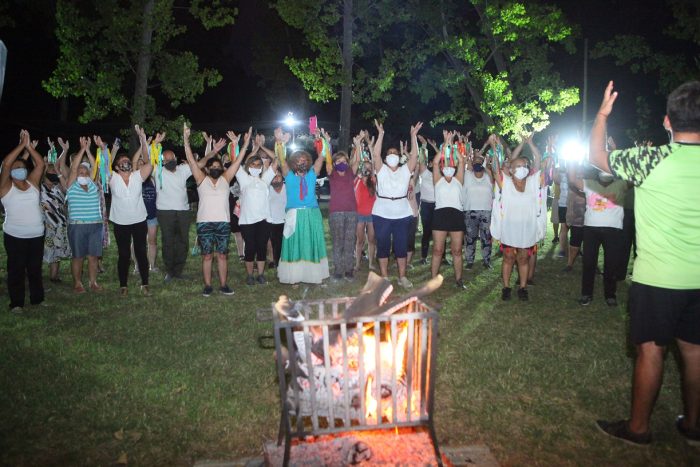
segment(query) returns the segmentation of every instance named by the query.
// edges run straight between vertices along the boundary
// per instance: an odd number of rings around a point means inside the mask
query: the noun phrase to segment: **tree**
[[[353,58],[353,103],[381,104],[385,113],[389,102],[398,95],[405,99],[407,89],[420,99],[425,107],[436,109],[431,124],[475,122],[482,132],[493,131],[512,136],[531,131],[540,131],[548,125],[550,113],[559,113],[579,102],[578,88],[565,85],[555,70],[551,55],[558,49],[573,52],[574,28],[568,24],[561,10],[551,5],[534,1],[486,0],[461,1],[457,0],[386,0],[374,2],[366,8],[355,2]],[[289,0],[278,0],[276,6],[284,20],[304,31],[312,57],[288,58],[287,63],[295,75],[300,78],[312,99],[323,101],[336,99],[343,69],[339,43],[340,1],[308,2],[317,5],[317,10],[289,6],[291,12],[280,8],[280,4],[300,4]]]
[[[97,0],[82,2],[58,0],[56,16],[57,25],[56,34],[60,44],[60,58],[50,77],[42,83],[44,89],[56,98],[77,97],[83,101],[84,106],[80,121],[85,123],[111,116],[128,115],[132,123],[138,123],[150,128],[163,128],[168,126],[167,116],[157,112],[165,107],[157,105],[157,97],[167,102],[174,110],[183,103],[191,103],[208,87],[213,87],[221,81],[221,76],[216,69],[200,67],[198,57],[190,51],[172,47],[173,40],[186,33],[187,27],[175,18],[177,6],[174,0],[149,0],[141,1]],[[195,0],[188,3],[187,11],[207,29],[233,24],[237,10],[230,5],[230,0]],[[172,125],[180,125],[184,117],[179,116]],[[178,128],[172,135],[181,133]]]

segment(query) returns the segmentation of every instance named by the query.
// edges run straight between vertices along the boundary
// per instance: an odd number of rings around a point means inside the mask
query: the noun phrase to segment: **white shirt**
[[[164,168],[162,171],[162,184],[160,180],[156,180],[156,188],[157,192],[156,205],[157,210],[164,210],[185,211],[189,210],[189,206],[187,194],[186,181],[192,174],[190,167],[186,164],[179,164],[173,172]]]
[[[464,175],[463,208],[466,211],[491,211],[493,203],[493,184],[489,176],[485,171],[481,178],[476,177],[473,172],[468,170]]]
[[[583,180],[586,200],[586,210],[584,216],[584,226],[597,227],[610,227],[620,229],[623,227],[624,210],[624,195],[627,188],[626,182],[621,180],[614,181],[606,187],[593,180]]]
[[[411,175],[406,163],[393,171],[384,164],[377,173],[377,197],[373,207],[372,214],[388,219],[399,219],[412,216],[412,210],[407,199],[408,187]],[[398,198],[393,200],[385,198]]]
[[[286,190],[283,186],[279,193],[270,185],[268,196],[269,208],[269,216],[266,220],[272,224],[284,224],[285,220],[287,196],[286,195]]]
[[[270,184],[276,173],[269,167],[260,177],[253,177],[242,167],[236,172],[236,178],[241,188],[239,225],[244,225],[253,224],[265,220],[269,217],[270,213],[268,198]]]
[[[435,198],[433,176],[432,172],[426,168],[424,171],[419,174],[420,184],[421,201],[431,202],[435,202]]]
[[[218,178],[215,185],[211,177],[206,176],[202,182],[197,186],[199,198],[198,209],[196,220],[197,223],[206,222],[230,222],[229,199],[229,192],[230,186],[226,179],[222,176]]]
[[[109,179],[109,186],[112,194],[112,198],[110,211],[109,220],[116,224],[123,225],[132,225],[146,220],[147,216],[147,212],[142,195],[143,179],[139,170],[130,173],[128,186],[117,172]]]
[[[448,182],[445,177],[441,177],[435,185],[434,187],[435,193],[435,209],[452,208],[462,211],[462,201],[461,197],[462,193],[462,185],[457,178],[454,177]]]
[[[501,227],[501,242],[506,245],[518,248],[528,248],[534,246],[537,242],[537,219],[539,208],[538,204],[540,171],[538,171],[527,177],[524,192],[519,192],[515,187],[511,177],[504,175],[501,200],[503,215]]]
[[[568,199],[568,180],[567,175],[565,172],[561,174],[560,184],[559,182],[560,188],[560,192],[558,204],[559,207],[566,207]]]
[[[11,183],[11,188],[2,198],[2,202],[5,208],[5,220],[3,226],[3,232],[14,237],[26,239],[40,237],[44,234],[44,217],[43,212],[40,206],[40,191],[28,181],[30,187],[26,190],[21,190]]]

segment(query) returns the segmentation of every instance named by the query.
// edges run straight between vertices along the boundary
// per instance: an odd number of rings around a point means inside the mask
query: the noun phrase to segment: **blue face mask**
[[[483,164],[479,163],[475,163],[473,166],[474,173],[475,172],[480,172],[484,171],[484,169]]]
[[[27,176],[27,172],[28,173],[26,168],[16,168],[11,170],[11,177],[17,180],[21,181],[26,180]]]
[[[348,164],[344,162],[342,162],[335,164],[336,171],[337,170],[343,172],[347,170],[348,168]]]

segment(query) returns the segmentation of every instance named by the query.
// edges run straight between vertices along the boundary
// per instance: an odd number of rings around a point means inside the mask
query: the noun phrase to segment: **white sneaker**
[[[401,286],[406,289],[411,289],[413,286],[412,282],[405,277],[405,276],[400,278],[399,277],[398,284]]]

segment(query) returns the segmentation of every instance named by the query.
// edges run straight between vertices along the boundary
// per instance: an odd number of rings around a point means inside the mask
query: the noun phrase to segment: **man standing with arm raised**
[[[674,339],[677,343],[683,362],[683,389],[684,413],[676,421],[677,429],[690,445],[700,445],[700,234],[700,190],[697,185],[700,180],[700,81],[686,82],[669,95],[663,125],[671,134],[671,144],[658,147],[642,146],[608,153],[606,149],[606,123],[618,95],[611,80],[607,87],[591,133],[589,159],[592,164],[616,177],[633,183],[636,187],[635,206],[638,252],[635,262],[629,302],[630,316],[630,337],[636,349],[630,419],[613,422],[599,420],[596,425],[605,433],[632,445],[645,445],[651,443],[650,417],[662,380],[665,349]]]

